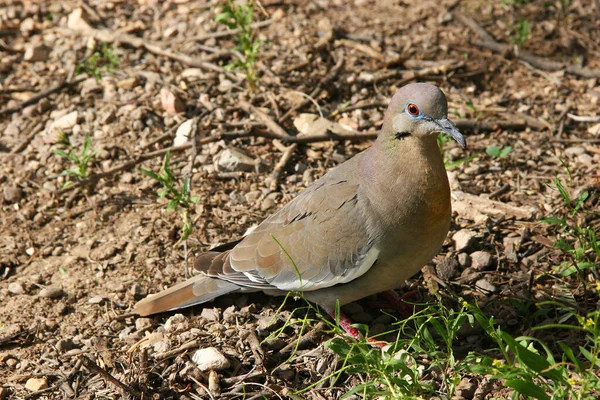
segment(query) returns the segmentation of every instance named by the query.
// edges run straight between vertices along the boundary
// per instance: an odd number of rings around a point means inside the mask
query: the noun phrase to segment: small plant
[[[82,181],[89,177],[89,168],[90,162],[97,152],[91,148],[91,140],[89,134],[85,137],[83,146],[80,155],[76,152],[71,142],[66,134],[61,133],[59,136],[59,143],[70,149],[68,153],[60,149],[52,149],[52,153],[59,155],[59,156],[68,160],[75,165],[75,168],[64,170],[60,175],[74,177],[77,181]],[[74,181],[68,180],[62,185],[63,188],[71,185]]]
[[[488,146],[486,149],[486,155],[487,153],[490,157],[499,158],[504,158],[508,156],[512,151],[512,147],[510,146],[503,147],[493,146]]]
[[[109,43],[103,42],[100,51],[97,51],[77,65],[76,72],[78,74],[85,72],[93,76],[99,81],[102,77],[101,70],[103,70],[110,73],[115,71],[120,66],[120,62],[117,54]]]
[[[181,235],[179,240],[176,244],[176,246],[183,241],[187,240],[192,231],[191,225],[188,218],[188,212],[192,204],[199,202],[199,197],[191,197],[190,182],[190,177],[184,178],[183,184],[180,190],[177,186],[175,177],[170,167],[170,152],[167,152],[160,170],[158,174],[152,171],[141,168],[140,171],[151,178],[161,183],[164,187],[157,192],[158,197],[168,199],[167,208],[168,211],[173,211],[180,207],[184,210],[180,213],[182,224]]]
[[[445,150],[446,145],[454,140],[447,134],[442,133],[438,135],[437,141],[440,151],[444,159],[444,164],[447,170],[450,170],[464,163],[473,160],[477,156],[473,155],[456,160],[451,160],[450,156]]]
[[[519,19],[518,25],[516,29],[515,35],[513,38],[513,44],[518,46],[522,46],[527,40],[531,32],[531,25],[529,21],[523,19]]]
[[[236,37],[237,45],[234,50],[241,52],[241,59],[235,61],[227,66],[229,68],[243,70],[246,74],[246,78],[250,85],[254,88],[258,79],[255,68],[257,62],[256,57],[259,51],[261,42],[255,36],[252,29],[252,25],[254,13],[254,1],[249,1],[243,5],[236,5],[233,0],[228,0],[223,7],[223,12],[215,17],[215,21],[224,25],[231,29],[238,29],[239,31]]]
[[[543,218],[542,221],[556,226],[562,232],[563,237],[558,239],[554,245],[555,249],[559,249],[569,255],[570,261],[566,261],[559,266],[560,276],[567,276],[576,272],[600,267],[600,242],[598,238],[594,227],[583,225],[579,214],[592,214],[594,213],[584,211],[584,202],[589,198],[589,191],[583,191],[576,199],[572,199],[564,185],[559,178],[555,177],[553,183],[559,192],[568,213],[567,217],[561,217],[551,216]]]

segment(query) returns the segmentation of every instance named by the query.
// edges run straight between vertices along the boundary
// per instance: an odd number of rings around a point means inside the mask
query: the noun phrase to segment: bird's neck
[[[450,197],[448,181],[442,157],[436,141],[436,137],[432,135],[424,138],[408,137],[402,140],[392,138],[388,141],[376,141],[368,151],[372,153],[362,158],[360,167],[361,183],[366,196],[381,218],[393,220],[403,220],[408,215],[420,216],[427,219],[448,218],[450,211]]]

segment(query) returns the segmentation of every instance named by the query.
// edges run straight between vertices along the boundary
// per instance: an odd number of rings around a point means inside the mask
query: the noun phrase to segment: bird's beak
[[[464,137],[454,124],[448,119],[446,118],[436,119],[435,121],[440,128],[440,131],[449,135],[460,145],[464,148],[468,147],[466,141]]]

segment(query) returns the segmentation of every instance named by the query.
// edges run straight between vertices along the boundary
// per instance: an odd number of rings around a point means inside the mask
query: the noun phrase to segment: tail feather
[[[151,295],[137,303],[134,307],[134,312],[141,316],[145,316],[186,307],[210,301],[222,295],[242,289],[237,285],[217,278],[213,278],[200,274],[154,295]]]

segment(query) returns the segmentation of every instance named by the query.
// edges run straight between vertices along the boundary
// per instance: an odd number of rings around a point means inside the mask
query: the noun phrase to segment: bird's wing
[[[365,273],[377,259],[377,250],[374,245],[374,238],[368,236],[365,200],[361,197],[356,169],[361,158],[357,156],[345,163],[343,169],[334,169],[317,181],[279,211],[269,217],[223,257],[198,257],[196,267],[207,275],[220,278],[244,287],[263,289],[296,290],[310,291],[350,281]]]

